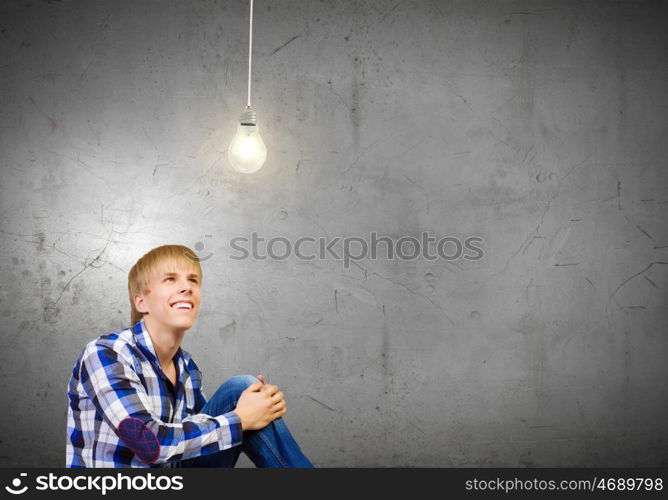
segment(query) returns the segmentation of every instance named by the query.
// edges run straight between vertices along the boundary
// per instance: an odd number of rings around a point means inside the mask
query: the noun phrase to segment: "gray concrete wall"
[[[247,3],[242,1],[64,1],[3,2],[0,11],[1,304],[0,363],[2,398],[0,465],[64,466],[67,380],[77,355],[88,339],[130,325],[126,275],[137,257],[165,242],[187,244],[205,258],[202,313],[183,344],[200,364],[209,395],[227,377],[238,373],[262,374],[285,391],[289,409],[286,420],[306,454],[319,466],[644,466],[668,464],[667,400],[668,196],[668,40],[664,2],[464,1],[256,1],[252,97],[268,152],[268,162],[259,173],[247,177],[234,172],[224,156],[246,99]],[[267,238],[390,236],[482,237],[483,260],[414,259],[366,258],[347,267],[335,259],[232,260],[231,238],[256,232]]]

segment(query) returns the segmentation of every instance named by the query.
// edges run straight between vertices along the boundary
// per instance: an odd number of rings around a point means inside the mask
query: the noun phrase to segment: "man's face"
[[[201,278],[196,269],[186,269],[181,266],[165,266],[165,270],[157,271],[153,273],[149,282],[149,293],[135,296],[135,306],[139,312],[146,313],[143,318],[153,324],[158,324],[164,327],[182,330],[186,330],[192,327],[199,313],[200,299],[200,288]]]

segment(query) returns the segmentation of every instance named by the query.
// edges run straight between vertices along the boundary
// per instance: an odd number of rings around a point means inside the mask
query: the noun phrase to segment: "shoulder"
[[[101,355],[111,356],[113,358],[130,363],[136,358],[136,354],[137,346],[135,337],[131,328],[127,328],[106,333],[88,342],[84,347],[81,354],[81,358],[85,359],[93,356],[97,357]]]

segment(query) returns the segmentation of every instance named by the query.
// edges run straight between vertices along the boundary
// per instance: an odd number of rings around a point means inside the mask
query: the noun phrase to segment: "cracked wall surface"
[[[126,273],[147,250],[166,243],[188,244],[204,258],[202,312],[183,344],[201,366],[208,395],[234,374],[263,374],[285,392],[289,410],[285,418],[306,455],[319,467],[418,466],[665,466],[668,462],[668,307],[668,121],[668,36],[663,2],[465,1],[358,1],[264,0],[256,2],[252,98],[269,157],[263,169],[250,177],[235,173],[224,156],[247,97],[247,4],[228,1],[4,2],[0,7],[0,188],[2,209],[0,367],[3,403],[0,465],[64,467],[68,377],[83,344],[102,334],[130,326]],[[255,232],[266,238],[368,237],[374,231],[395,240],[423,235],[482,238],[483,259],[388,259],[383,246],[375,260],[297,259],[233,260],[230,239]]]

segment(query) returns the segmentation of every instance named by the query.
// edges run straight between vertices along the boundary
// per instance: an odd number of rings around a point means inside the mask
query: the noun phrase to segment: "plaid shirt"
[[[201,383],[202,375],[189,353],[179,348],[174,358],[177,371],[177,383],[175,388],[162,371],[143,319],[132,327],[103,335],[88,343],[76,361],[68,385],[69,404],[67,424],[66,467],[174,467],[174,462],[212,453],[240,445],[242,440],[241,423],[237,414],[232,411],[219,416],[211,416],[200,412],[207,401]]]

